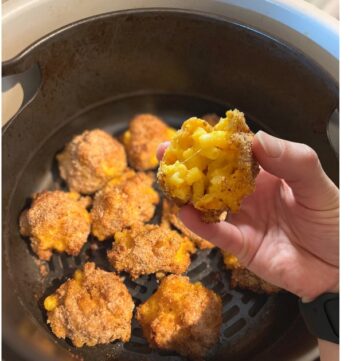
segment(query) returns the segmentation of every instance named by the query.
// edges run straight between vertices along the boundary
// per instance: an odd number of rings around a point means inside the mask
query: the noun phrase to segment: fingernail
[[[282,154],[283,150],[284,144],[282,140],[272,136],[262,131],[260,131],[256,133],[256,137],[260,143],[263,149],[268,156],[272,158],[277,158]]]
[[[167,148],[170,144],[170,142],[166,141],[167,142],[160,143],[157,149],[156,155],[158,160],[161,161]]]

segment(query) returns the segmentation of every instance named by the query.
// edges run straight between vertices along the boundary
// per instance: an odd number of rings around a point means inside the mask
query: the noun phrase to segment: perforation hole
[[[217,257],[218,253],[216,248],[212,248],[208,255],[209,260],[210,259],[215,259]]]
[[[245,319],[241,318],[229,327],[224,331],[224,336],[229,338],[233,336],[241,330],[246,324],[246,323]]]
[[[267,300],[267,296],[261,296],[261,297],[256,299],[254,303],[249,310],[249,315],[252,317],[256,316],[256,315],[263,307],[266,304]]]
[[[212,288],[213,290],[214,291],[219,294],[224,288],[224,284],[221,282],[219,282]]]
[[[54,259],[55,257],[53,256],[51,260],[50,260],[48,264],[49,264],[49,272],[55,272],[55,265],[54,261],[55,263]]]
[[[132,336],[138,337],[142,338],[140,337],[143,337],[143,333],[141,328],[134,328],[132,331]]]
[[[211,287],[211,286],[214,282],[219,281],[220,276],[219,275],[218,273],[212,272],[206,276],[201,280],[203,284],[207,287]]]
[[[246,304],[251,300],[254,298],[253,294],[247,291],[245,292],[244,293],[242,297],[241,300],[244,304]]]
[[[140,305],[143,301],[139,298],[133,295],[132,298],[133,296],[133,300],[136,306]]]
[[[223,322],[227,322],[234,317],[239,313],[239,307],[237,306],[232,306],[231,308],[224,313],[223,314]]]
[[[229,294],[225,294],[222,299],[223,307],[225,307],[233,298],[233,296]]]
[[[188,275],[191,278],[193,278],[197,276],[207,268],[207,264],[206,263],[202,263],[200,264],[189,272]]]
[[[54,254],[52,257],[51,261],[52,267],[53,265],[54,272],[62,272],[63,266],[61,258],[58,254]]]
[[[192,262],[195,262],[198,258],[198,254],[196,253],[192,255]]]
[[[73,272],[75,267],[75,263],[72,257],[67,257],[67,255],[63,254],[61,254],[60,257],[60,261],[62,265],[62,268],[65,274],[68,274]]]
[[[81,256],[77,256],[73,258],[75,259],[74,260],[77,267],[81,266],[82,263]]]

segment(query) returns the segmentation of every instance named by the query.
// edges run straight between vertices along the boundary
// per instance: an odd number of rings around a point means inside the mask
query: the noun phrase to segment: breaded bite
[[[123,145],[107,133],[99,129],[89,131],[87,130],[81,134],[73,138],[66,146],[63,152],[58,155],[57,158],[61,177],[67,182],[70,190],[85,194],[91,194],[102,188],[109,180],[121,175],[127,165],[125,151]]]
[[[45,191],[35,195],[30,208],[22,212],[19,222],[21,235],[30,237],[32,250],[43,260],[49,260],[54,250],[58,252],[64,252],[70,255],[78,255],[81,249],[86,242],[90,231],[91,222],[90,215],[86,209],[90,201],[90,197],[82,197],[77,193],[73,192],[53,191]]]
[[[166,150],[158,171],[158,181],[166,195],[180,205],[191,203],[201,212],[203,221],[208,222],[215,222],[225,219],[228,210],[234,213],[238,211],[243,198],[255,191],[255,179],[259,171],[259,167],[253,156],[251,147],[253,135],[246,123],[244,114],[235,109],[227,112],[225,118],[221,118],[219,122],[213,127],[204,120],[197,118],[191,118],[184,122],[180,131],[178,131],[172,140],[170,145]]]
[[[263,293],[270,294],[278,292],[282,289],[269,283],[260,278],[252,272],[247,269],[241,265],[237,257],[227,252],[223,251],[222,250],[225,267],[231,271],[231,287],[234,288],[238,287],[248,289],[254,292],[259,293]]]
[[[150,114],[140,114],[132,119],[129,124],[129,128],[122,137],[122,141],[125,147],[129,163],[133,167],[138,170],[148,170],[157,167],[158,163],[156,155],[157,148],[160,143],[171,139],[175,132],[175,130],[169,127],[159,118]]]
[[[194,360],[201,360],[209,350],[213,346],[218,342],[220,334],[220,329],[222,321],[222,305],[221,298],[214,292],[206,288],[199,282],[194,284],[190,283],[189,278],[184,276],[170,275],[163,279],[157,291],[147,301],[137,308],[136,313],[136,317],[141,325],[144,335],[151,347],[175,351],[184,356]]]
[[[134,280],[142,275],[146,275],[159,272],[162,273],[173,273],[180,274],[186,271],[190,263],[190,254],[194,252],[195,248],[192,242],[188,238],[180,236],[177,232],[161,226],[149,224],[138,224],[115,234],[115,241],[113,244],[112,249],[108,251],[108,258],[113,267],[118,271],[125,271],[129,273]]]
[[[193,232],[185,226],[178,216],[179,208],[176,204],[164,198],[162,206],[162,214],[161,225],[168,227],[171,225],[181,232],[185,236],[189,238],[199,249],[210,249],[214,247],[212,243],[204,239]]]
[[[109,181],[105,187],[96,193],[91,213],[92,221],[92,234],[101,241],[114,235],[116,231],[120,231],[124,228],[134,224],[148,221],[153,217],[155,210],[155,206],[159,201],[159,195],[152,187],[153,179],[152,175],[139,172],[137,173],[128,169],[122,176]]]
[[[89,262],[84,265],[83,270],[79,270],[75,271],[73,278],[68,280],[63,284],[51,295],[45,298],[44,303],[44,307],[47,312],[47,322],[50,326],[53,333],[59,338],[69,338],[76,347],[82,347],[83,345],[92,346],[109,343],[116,340],[127,342],[131,336],[131,321],[134,308],[134,303],[131,296],[123,282],[116,274],[97,269],[94,263]]]

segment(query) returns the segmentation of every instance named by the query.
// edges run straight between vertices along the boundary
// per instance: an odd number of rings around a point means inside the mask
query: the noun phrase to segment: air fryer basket
[[[26,240],[20,237],[18,230],[18,217],[32,193],[46,189],[64,187],[58,177],[54,156],[72,136],[84,130],[99,127],[116,135],[122,132],[133,115],[144,112],[157,114],[176,127],[189,116],[215,112],[221,116],[227,108],[237,107],[246,113],[253,130],[262,129],[287,139],[307,143],[317,151],[328,175],[338,183],[338,161],[326,135],[327,122],[338,102],[338,87],[332,78],[294,49],[252,29],[211,15],[159,9],[113,13],[83,20],[58,31],[35,44],[18,57],[2,65],[5,75],[23,72],[33,66],[37,66],[41,74],[41,85],[31,101],[3,128],[3,326],[6,345],[29,360],[73,359],[96,360],[181,360],[177,354],[149,349],[135,320],[131,340],[127,345],[117,342],[107,345],[77,349],[66,341],[58,340],[51,334],[41,307],[43,298],[87,260],[93,260],[102,268],[111,270],[104,255],[109,242],[100,244],[91,239],[78,257],[54,256],[50,263],[48,276],[44,279]],[[270,296],[258,295],[238,289],[229,289],[229,275],[223,268],[220,253],[216,250],[197,252],[187,273],[193,281],[199,280],[220,294],[223,300],[223,323],[220,343],[211,351],[212,358],[218,360],[291,360],[313,346],[315,341],[306,331],[298,313],[296,297],[286,293]],[[134,282],[126,278],[126,283],[137,304],[147,299],[158,287],[154,277],[142,277]]]

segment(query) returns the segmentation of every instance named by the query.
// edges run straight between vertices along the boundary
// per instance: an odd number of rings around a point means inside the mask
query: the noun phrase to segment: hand
[[[237,256],[241,264],[265,280],[289,291],[306,300],[311,300],[325,292],[338,292],[339,264],[339,190],[323,171],[316,152],[308,146],[279,139],[260,131],[255,135],[253,143],[253,153],[262,168],[256,180],[256,191],[244,200],[238,213],[230,215],[228,221],[212,224],[201,223],[199,212],[190,206],[183,207],[180,212],[180,217],[187,227],[202,237]],[[158,157],[161,159],[168,142],[159,146]]]

